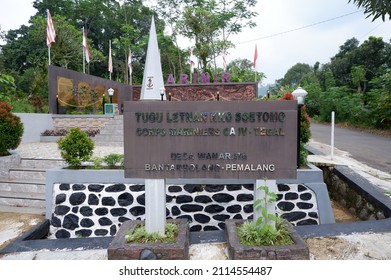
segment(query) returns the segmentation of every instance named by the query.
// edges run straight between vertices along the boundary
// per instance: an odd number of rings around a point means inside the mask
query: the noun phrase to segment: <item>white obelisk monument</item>
[[[141,91],[140,100],[149,100],[151,101],[156,100],[157,102],[162,99],[160,89],[164,87],[163,77],[160,57],[154,20],[154,17],[152,17],[145,67]],[[164,235],[166,222],[166,189],[165,179],[145,179],[145,224],[147,232],[157,232]],[[167,100],[164,93],[163,100]]]
[[[164,84],[161,64],[160,53],[158,46],[156,31],[155,26],[154,17],[152,17],[147,53],[142,85],[141,94],[140,100],[161,100],[160,89],[164,88]],[[162,99],[166,100],[165,93]]]

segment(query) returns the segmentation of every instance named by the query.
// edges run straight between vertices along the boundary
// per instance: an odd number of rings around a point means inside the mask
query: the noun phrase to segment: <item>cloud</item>
[[[361,43],[370,36],[379,36],[388,42],[390,38],[391,22],[383,23],[379,20],[372,22],[370,18],[367,19],[363,12],[358,10],[356,6],[340,0],[292,0],[288,1],[280,0],[259,0],[257,6],[258,15],[256,28],[246,30],[241,34],[235,36],[231,39],[236,45],[235,49],[229,50],[228,60],[239,58],[246,58],[252,61],[255,43],[258,47],[258,53],[257,70],[265,73],[268,78],[264,80],[264,84],[271,83],[284,76],[288,69],[297,63],[307,63],[312,66],[318,61],[322,64],[329,62],[330,58],[338,52],[340,46],[347,40],[355,36]]]

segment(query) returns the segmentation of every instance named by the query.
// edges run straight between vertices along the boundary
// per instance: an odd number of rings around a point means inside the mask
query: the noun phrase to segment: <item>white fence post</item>
[[[335,117],[335,113],[336,112],[332,111],[331,116],[331,159],[333,159],[334,155],[334,127]]]

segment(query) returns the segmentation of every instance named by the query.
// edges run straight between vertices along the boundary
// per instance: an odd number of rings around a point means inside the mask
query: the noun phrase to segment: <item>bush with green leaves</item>
[[[369,101],[367,107],[370,111],[368,120],[370,120],[369,126],[370,125],[376,128],[383,129],[391,130],[391,70],[388,70],[385,74],[373,80],[371,84],[374,88],[368,93],[368,97]]]
[[[9,151],[18,147],[21,142],[24,130],[23,124],[18,116],[17,116],[12,113],[12,109],[11,105],[6,102],[0,102],[0,156],[4,156],[9,155]]]
[[[70,168],[76,168],[80,167],[83,162],[89,160],[93,154],[94,143],[87,134],[78,128],[72,128],[66,136],[61,138],[57,141],[59,150],[61,151],[61,155]]]
[[[107,156],[103,157],[103,161],[107,164],[108,167],[113,169],[117,167],[125,165],[124,164],[124,155],[122,154],[118,154],[112,153],[114,154],[105,155]]]
[[[257,199],[254,203],[254,211],[260,211],[261,215],[254,221],[246,221],[237,228],[239,239],[241,244],[249,246],[272,246],[293,244],[293,242],[290,236],[284,220],[276,216],[276,214],[268,212],[268,205],[276,201],[277,199],[277,195],[269,190],[269,189],[266,185],[266,177],[265,180],[265,185],[258,187],[258,190],[262,190],[264,194],[263,199]]]

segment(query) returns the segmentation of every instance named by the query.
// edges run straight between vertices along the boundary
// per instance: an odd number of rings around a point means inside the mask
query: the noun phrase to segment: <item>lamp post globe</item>
[[[110,103],[112,103],[112,97],[114,93],[114,89],[110,88],[107,90],[110,97]]]
[[[306,95],[309,93],[301,87],[298,87],[297,89],[292,92],[292,94],[295,100],[297,100],[298,104],[300,105],[304,105]]]
[[[165,88],[163,87],[161,88],[160,89],[161,101],[165,100],[164,99],[165,92]]]
[[[300,150],[301,122],[301,109],[304,104],[306,95],[309,93],[303,89],[304,88],[298,87],[297,89],[292,92],[292,94],[295,100],[297,101],[298,105],[297,127],[297,168],[300,168]]]

